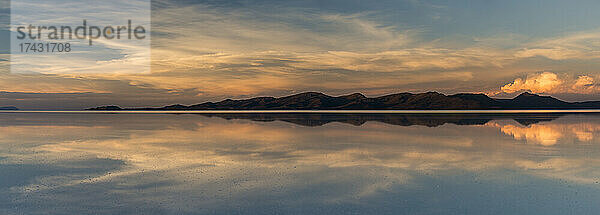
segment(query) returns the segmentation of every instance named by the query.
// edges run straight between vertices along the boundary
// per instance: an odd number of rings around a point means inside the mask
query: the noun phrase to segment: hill
[[[600,101],[576,102],[567,102],[548,96],[544,96],[528,93],[523,93],[512,99],[497,99],[491,98],[484,94],[476,94],[464,93],[452,95],[445,95],[437,92],[417,93],[401,93],[369,98],[359,93],[336,97],[316,92],[307,92],[283,97],[260,97],[238,100],[228,99],[218,102],[207,102],[189,106],[179,104],[157,108],[136,108],[124,109],[117,106],[105,106],[87,109],[88,110],[492,110],[515,109],[587,109],[600,108]]]

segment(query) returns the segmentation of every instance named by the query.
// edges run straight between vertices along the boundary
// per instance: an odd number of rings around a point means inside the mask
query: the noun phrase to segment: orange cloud
[[[589,76],[583,75],[578,77],[574,84],[571,86],[571,90],[575,92],[586,93],[592,93],[597,92],[598,88],[595,84],[595,79]]]
[[[567,49],[561,48],[548,48],[546,49],[526,49],[519,51],[517,51],[514,55],[515,57],[522,58],[527,58],[532,57],[541,56],[554,60],[563,60],[567,59],[580,57],[582,54],[580,51],[576,50]]]
[[[513,93],[523,91],[530,91],[533,93],[563,93],[586,94],[591,94],[599,92],[600,88],[596,86],[595,80],[592,76],[584,75],[578,76],[576,79],[570,78],[565,74],[558,75],[551,72],[544,72],[528,76],[525,80],[520,78],[515,79],[514,81],[503,86],[498,93],[493,93],[491,94],[506,93]]]
[[[515,79],[513,82],[501,87],[501,91],[508,93],[512,93],[525,90],[531,91],[533,93],[546,93],[552,91],[563,83],[556,74],[548,72],[542,72],[544,73],[534,75],[532,76],[528,76],[526,80],[519,78]]]

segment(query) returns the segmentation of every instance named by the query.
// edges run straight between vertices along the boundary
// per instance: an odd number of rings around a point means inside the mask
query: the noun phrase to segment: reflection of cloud
[[[0,147],[4,163],[36,164],[42,162],[51,165],[89,159],[115,160],[123,162],[119,169],[91,174],[69,174],[65,177],[41,177],[22,186],[14,187],[13,192],[53,192],[49,195],[58,195],[55,190],[78,190],[82,187],[104,186],[129,195],[128,201],[140,200],[146,202],[161,201],[161,199],[138,196],[134,193],[142,192],[147,196],[182,196],[183,200],[173,206],[191,209],[189,205],[212,207],[224,198],[245,198],[275,189],[288,190],[293,189],[306,190],[312,186],[343,187],[343,189],[328,189],[324,201],[349,201],[355,198],[367,198],[393,191],[399,186],[418,186],[417,173],[432,174],[449,174],[446,172],[493,172],[500,169],[513,169],[522,174],[528,174],[544,178],[557,178],[583,183],[592,183],[597,174],[593,170],[596,166],[583,164],[594,163],[595,158],[579,154],[582,150],[568,150],[576,144],[560,144],[571,138],[581,141],[593,141],[594,132],[600,131],[599,124],[560,120],[528,126],[519,126],[500,121],[494,121],[483,126],[444,125],[434,128],[418,126],[396,126],[370,121],[360,126],[332,123],[317,128],[298,126],[282,122],[256,122],[245,120],[229,120],[189,115],[168,115],[112,116],[102,115],[90,121],[97,121],[96,126],[85,126],[90,120],[84,117],[64,124],[49,124],[54,120],[22,118],[3,121],[9,122],[18,121],[15,125],[6,124],[0,128]],[[546,151],[541,156],[536,146],[519,144],[509,138],[498,138],[503,132],[515,138],[558,148],[550,155],[558,157],[549,159]],[[12,143],[18,140],[24,144],[14,147]],[[211,201],[199,201],[209,195]]]
[[[588,142],[593,140],[596,132],[600,131],[600,125],[586,122],[587,123],[574,123],[570,124],[552,123],[533,124],[528,126],[509,124],[502,124],[495,122],[486,123],[486,126],[500,128],[501,132],[511,136],[518,140],[525,140],[531,143],[547,146],[551,146],[560,143],[568,143],[577,140],[581,142]]]
[[[516,165],[521,168],[527,169],[538,170],[547,170],[552,169],[560,171],[566,170],[582,166],[585,163],[580,161],[575,160],[571,160],[562,158],[550,158],[552,159],[548,159],[541,162],[536,162],[528,160],[526,160],[516,161]]]
[[[575,134],[578,140],[583,141],[585,142],[590,141],[594,138],[594,136],[592,132],[587,130],[580,130],[576,128],[573,128],[572,132]]]
[[[279,173],[293,174],[287,170],[290,166],[338,169],[354,168],[362,166],[373,168],[384,168],[417,169],[421,171],[428,171],[455,166],[474,158],[453,150],[472,146],[474,141],[469,138],[450,138],[422,135],[411,135],[395,132],[397,127],[379,123],[367,123],[361,127],[350,126],[334,123],[326,126],[322,129],[295,126],[281,122],[265,124],[241,120],[226,121],[221,119],[211,119],[206,122],[185,125],[195,129],[183,129],[175,127],[138,131],[115,138],[103,139],[95,139],[85,133],[94,133],[99,136],[107,135],[111,131],[92,127],[47,127],[56,130],[53,135],[70,134],[44,144],[33,146],[38,153],[32,156],[26,153],[2,155],[14,161],[19,160],[34,162],[37,157],[49,160],[67,160],[90,157],[124,161],[126,165],[122,169],[91,178],[65,177],[64,182],[59,183],[60,178],[41,180],[47,182],[44,187],[32,184],[17,190],[28,190],[32,192],[39,192],[46,189],[62,189],[80,185],[124,180],[149,170],[162,173],[176,184],[187,178],[196,178],[201,181],[207,177],[206,173],[230,177],[238,174],[239,169],[278,169]],[[406,184],[411,177],[402,172],[392,174],[388,173],[384,181],[364,184],[348,191],[353,195],[364,196],[374,195],[399,184]],[[22,134],[32,130],[40,130],[40,126],[5,126],[3,140],[16,139],[10,135],[27,136]],[[398,147],[398,143],[425,146],[434,149],[438,146],[448,150],[434,150],[426,153],[419,149]],[[269,186],[269,184],[251,184],[259,181],[248,181],[245,186]],[[289,184],[300,183],[291,179],[287,179]],[[412,127],[407,129],[418,131],[420,127]],[[311,169],[304,169],[305,174],[310,174]],[[369,147],[361,147],[368,143],[374,144]],[[332,199],[345,199],[342,195]],[[202,174],[194,169],[204,169]],[[478,164],[469,168],[480,168]],[[372,175],[374,182],[378,176]]]
[[[501,131],[506,134],[511,135],[516,139],[521,140],[525,140],[538,143],[545,146],[555,145],[559,138],[563,135],[558,131],[554,130],[554,128],[542,125],[537,125],[535,124],[528,127],[520,127],[513,125],[506,125],[501,127]]]
[[[569,180],[577,183],[590,184],[598,184],[597,175],[591,174],[589,172],[595,171],[596,167],[590,166],[588,162],[584,159],[570,158],[550,158],[541,161],[523,160],[515,161],[515,165],[519,168],[521,168],[527,171],[532,171],[539,175],[544,177],[555,178],[559,178],[567,176]]]

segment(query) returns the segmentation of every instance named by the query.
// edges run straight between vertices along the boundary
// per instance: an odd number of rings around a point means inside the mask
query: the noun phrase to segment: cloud
[[[12,46],[17,48],[17,43],[32,42],[38,42],[42,43],[55,42],[68,43],[70,48],[69,53],[45,53],[31,54],[14,51],[11,56],[11,72],[28,74],[33,73],[53,74],[126,73],[141,73],[150,71],[150,34],[146,34],[144,40],[110,40],[102,37],[95,39],[93,45],[88,45],[87,40],[69,40],[51,41],[45,37],[34,41],[26,40],[18,41],[14,38]],[[86,20],[89,26],[113,26],[127,23],[132,19],[133,24],[145,26],[146,31],[150,32],[150,1],[144,0],[134,0],[126,1],[108,0],[101,3],[92,4],[85,2],[70,0],[51,0],[42,2],[29,0],[18,1],[11,4],[11,22],[13,26],[18,26],[32,24],[36,26],[82,26],[82,20]],[[36,12],[32,12],[31,8],[36,8]],[[16,35],[15,28],[11,34]],[[96,11],[111,11],[101,13]],[[135,13],[135,17],[130,16]]]
[[[495,36],[491,39],[479,38],[471,42],[428,40],[423,29],[399,25],[387,25],[377,18],[377,12],[341,13],[307,10],[295,8],[279,8],[286,12],[259,14],[249,12],[247,8],[212,7],[208,5],[196,4],[190,6],[165,8],[155,13],[154,31],[170,37],[154,37],[156,46],[153,50],[153,72],[171,74],[137,77],[137,81],[142,81],[157,86],[171,88],[181,86],[198,89],[206,95],[251,96],[288,94],[295,91],[320,90],[331,93],[355,91],[385,93],[402,91],[445,90],[462,86],[464,91],[480,91],[494,87],[486,84],[492,79],[503,78],[501,74],[528,73],[540,71],[539,66],[528,62],[536,60],[535,56],[545,56],[551,60],[562,60],[577,59],[590,54],[584,45],[595,40],[591,32],[577,32],[566,36],[543,39],[514,34],[511,40],[500,40],[505,37]],[[562,80],[557,76],[553,81],[551,76],[542,75],[542,79],[535,81],[521,80],[503,88],[511,92],[528,89],[538,92],[551,91],[552,87],[560,85]],[[439,82],[452,83],[441,89]],[[198,14],[192,18],[186,14]],[[523,43],[514,41],[528,41]]]
[[[600,35],[597,29],[592,31],[577,32],[558,37],[538,40],[531,43],[525,44],[523,48],[515,53],[515,57],[524,58],[539,56],[545,57],[549,59],[556,60],[583,59],[596,59],[600,57]]]
[[[597,92],[598,88],[595,83],[595,79],[591,77],[586,75],[583,75],[578,77],[573,85],[571,86],[571,90],[578,92],[587,93],[593,93]]]
[[[599,78],[587,69],[598,65],[599,34],[593,30],[569,33],[542,38],[512,33],[500,33],[493,36],[449,35],[432,35],[432,30],[391,19],[385,11],[354,10],[350,11],[310,9],[284,3],[239,6],[235,3],[221,5],[221,2],[189,2],[178,4],[168,1],[159,1],[153,11],[152,36],[152,74],[126,74],[140,67],[147,55],[136,55],[136,47],[127,47],[122,44],[98,41],[98,45],[122,51],[77,71],[82,73],[109,70],[116,75],[82,74],[76,78],[41,75],[17,76],[0,73],[0,90],[14,92],[57,93],[80,93],[85,92],[112,93],[112,104],[137,92],[136,101],[162,99],[150,106],[164,105],[167,101],[188,104],[231,98],[244,98],[256,96],[280,96],[303,91],[321,91],[335,95],[360,91],[370,96],[406,91],[417,92],[434,90],[446,93],[465,92],[488,92],[503,93],[529,90],[540,93],[581,93],[592,95],[599,90],[594,83]],[[60,72],[74,72],[66,69],[80,63],[61,59],[51,60],[39,58],[36,69]],[[521,77],[498,90],[499,80],[514,80],[517,74],[529,74],[527,78]],[[562,73],[541,75],[539,71],[565,71]],[[194,96],[172,94],[195,91]],[[0,61],[0,68],[6,69],[4,63]],[[587,74],[579,80],[578,74]]]
[[[538,56],[542,56],[553,60],[564,60],[566,59],[575,58],[581,55],[581,52],[576,50],[560,48],[538,48],[530,49],[526,48],[524,49],[515,53],[515,57],[520,58],[526,58]]]
[[[511,93],[522,91],[530,91],[533,93],[545,93],[550,92],[554,90],[563,83],[556,74],[549,72],[544,72],[542,73],[533,75],[528,77],[524,80],[520,78],[515,79],[513,82],[501,87],[502,92]]]
[[[600,92],[600,88],[593,77],[586,75],[581,75],[576,78],[571,78],[566,74],[558,74],[550,72],[544,72],[540,73],[537,73],[530,75],[525,79],[518,78],[511,82],[501,87],[500,91],[492,94],[506,93],[510,94],[519,92],[528,91],[535,93],[562,94],[592,94]]]

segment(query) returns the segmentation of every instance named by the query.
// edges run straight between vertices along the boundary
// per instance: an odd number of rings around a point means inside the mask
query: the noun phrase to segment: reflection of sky
[[[20,213],[31,214],[53,212],[119,214],[244,213],[347,214],[352,213],[411,214],[591,214],[599,208],[598,141],[600,118],[594,116],[570,115],[555,120],[525,126],[510,120],[495,120],[482,125],[463,126],[448,124],[437,127],[391,125],[378,122],[368,122],[360,126],[332,122],[321,127],[307,127],[284,122],[255,122],[247,120],[229,120],[192,115],[4,114],[0,116],[0,170],[12,173],[0,175],[0,214]]]

